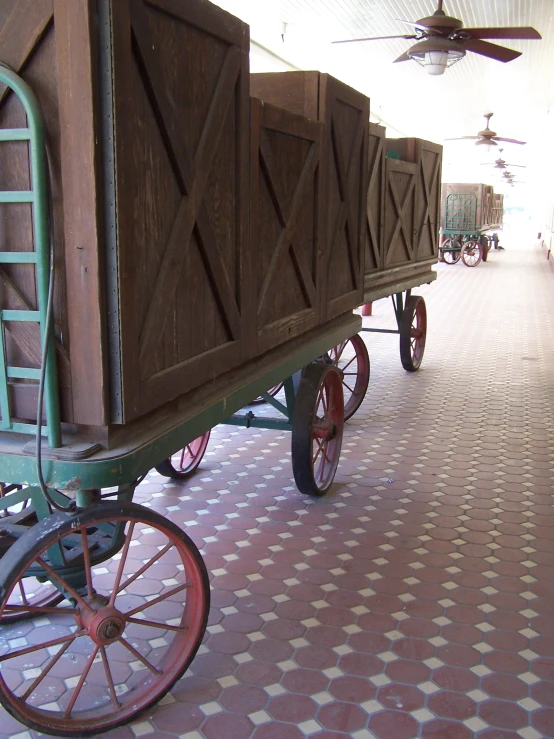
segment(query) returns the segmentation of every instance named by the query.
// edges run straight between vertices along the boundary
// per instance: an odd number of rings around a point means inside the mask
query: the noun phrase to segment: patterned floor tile
[[[200,468],[186,483],[174,483],[153,471],[138,489],[134,500],[162,513],[185,529],[201,550],[211,577],[212,608],[204,643],[188,671],[161,703],[129,725],[105,734],[109,739],[156,738],[175,739],[341,739],[497,739],[554,737],[554,547],[552,543],[554,447],[554,393],[548,360],[554,349],[554,332],[551,318],[552,275],[538,250],[515,245],[474,269],[438,264],[439,281],[418,290],[427,300],[429,329],[422,371],[407,375],[400,366],[396,338],[380,334],[363,333],[371,358],[371,381],[365,401],[347,425],[336,483],[324,499],[310,500],[297,493],[293,480],[289,434],[266,430],[216,427]],[[28,622],[3,628],[0,637],[23,646],[36,643],[42,626]],[[0,739],[30,739],[38,736],[0,710]],[[394,318],[388,302],[378,301],[364,326],[391,327]],[[148,576],[135,581],[134,597],[155,598],[161,584]],[[140,644],[144,654],[159,647],[154,636]],[[8,679],[29,679],[22,664]],[[266,404],[252,406],[256,415],[272,415]],[[143,546],[157,546],[148,532]],[[125,665],[116,681],[125,684]]]

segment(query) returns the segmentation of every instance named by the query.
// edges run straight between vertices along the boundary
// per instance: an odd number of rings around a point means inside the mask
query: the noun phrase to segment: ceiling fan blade
[[[533,27],[499,27],[495,28],[464,28],[462,33],[469,33],[473,39],[507,39],[534,40],[539,40],[543,37]]]
[[[500,137],[495,137],[497,136],[493,137],[496,141],[502,141],[512,143],[514,144],[525,145],[527,142],[506,138]]]
[[[461,42],[465,49],[486,57],[491,58],[506,63],[518,58],[522,53],[496,44],[493,44],[477,39],[472,38]]]
[[[480,138],[477,136],[462,136],[464,137],[460,137],[448,138],[444,139],[445,141],[452,140],[464,140],[469,139],[474,140]]]
[[[400,62],[402,62],[410,60],[410,58],[407,53],[403,53],[396,59],[395,59],[393,63]]]
[[[337,44],[359,42],[372,41],[376,40],[397,39],[415,39],[419,37],[415,35],[394,35],[392,36],[370,37],[366,38],[354,39],[349,39],[333,41],[330,43]]]

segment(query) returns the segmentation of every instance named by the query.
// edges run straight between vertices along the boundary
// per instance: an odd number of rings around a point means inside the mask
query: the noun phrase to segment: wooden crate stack
[[[354,309],[366,299],[367,285],[381,273],[436,259],[435,204],[438,148],[412,139],[406,143],[406,163],[387,159],[382,132],[369,124],[369,98],[319,71],[249,76],[249,29],[244,23],[205,0],[0,0],[0,59],[21,73],[35,91],[46,119],[54,206],[56,281],[55,321],[62,390],[62,420],[88,428],[88,434],[108,444],[113,424],[128,424],[227,372]],[[36,307],[35,276],[31,265],[2,266],[3,308]],[[0,205],[2,250],[33,248],[29,205]],[[0,146],[0,188],[27,189],[29,158],[25,141]],[[38,330],[13,327],[4,332],[9,362],[36,367],[41,362]],[[17,416],[33,419],[36,407],[36,385],[13,381],[10,390]],[[23,111],[13,95],[0,90],[0,126],[25,126]]]

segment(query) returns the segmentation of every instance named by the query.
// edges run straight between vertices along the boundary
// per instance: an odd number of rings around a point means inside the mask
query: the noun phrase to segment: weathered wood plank
[[[96,34],[94,0],[54,0],[57,60],[59,80],[59,105],[60,133],[63,144],[61,151],[61,165],[64,208],[65,264],[67,286],[67,314],[70,330],[74,418],[86,425],[102,425],[108,421],[108,375],[105,332],[105,317],[102,267],[99,245],[102,241],[100,219],[100,186],[97,118],[94,111],[96,84]]]

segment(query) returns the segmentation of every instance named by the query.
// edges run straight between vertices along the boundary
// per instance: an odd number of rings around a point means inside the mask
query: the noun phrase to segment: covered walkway
[[[370,388],[361,409],[346,426],[342,460],[334,487],[325,499],[307,500],[293,487],[289,434],[218,427],[199,471],[187,485],[175,485],[153,472],[135,498],[179,522],[203,551],[212,580],[212,612],[205,642],[187,674],[155,710],[133,725],[111,732],[106,737],[168,739],[346,739],[471,739],[537,739],[554,736],[554,374],[554,276],[538,246],[506,242],[506,251],[491,251],[488,262],[475,267],[438,265],[439,281],[419,291],[427,300],[429,331],[422,371],[408,375],[400,366],[397,337],[364,333],[371,359]],[[388,300],[378,302],[366,325],[390,326],[394,318]],[[0,739],[33,735],[0,711]],[[16,638],[32,638],[28,629],[12,627]]]

